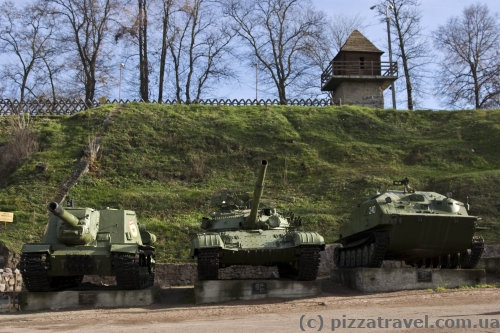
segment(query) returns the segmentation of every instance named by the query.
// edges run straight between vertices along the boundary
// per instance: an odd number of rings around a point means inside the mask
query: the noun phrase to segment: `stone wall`
[[[483,269],[487,272],[489,273],[493,273],[499,277],[500,277],[500,257],[482,257],[478,263],[476,267],[478,269]]]
[[[318,275],[323,276],[329,276],[331,272],[332,269],[336,267],[333,260],[334,256],[334,249],[339,246],[341,245],[337,244],[333,244],[331,245],[327,245],[325,249],[325,251],[320,252],[321,257],[320,258],[320,263],[319,268]]]
[[[175,286],[192,285],[197,279],[197,264],[193,263],[181,263],[179,264],[169,263],[163,264],[156,264],[155,285],[164,286]],[[276,267],[248,266],[230,266],[232,267],[224,268],[219,270],[219,279],[263,279],[277,277],[278,273]],[[85,276],[82,283],[91,283],[99,285],[115,285],[115,278],[107,276]]]
[[[15,292],[13,291],[20,292],[22,289],[22,277],[18,269],[13,270],[9,268],[4,269],[0,269],[0,292]]]
[[[193,263],[182,263],[178,264],[170,263],[156,264],[155,284],[162,286],[173,286],[192,285],[197,279],[197,264]],[[219,270],[219,279],[262,279],[278,277],[279,275],[276,267],[250,266],[233,266],[225,268]],[[338,245],[328,245],[325,251],[321,252],[319,271],[319,275],[326,276],[330,275],[330,270],[334,268],[333,259],[333,254],[334,248]],[[83,282],[88,282],[100,285],[112,285],[116,283],[113,277],[85,276]]]
[[[11,250],[6,246],[4,244],[0,243],[0,269],[8,267],[17,267],[18,264],[20,260],[20,254],[17,253]]]
[[[155,284],[166,286],[170,286],[191,285],[197,280],[197,265],[193,263],[191,264],[157,264],[155,280]],[[225,268],[219,270],[219,279],[262,279],[278,277],[279,275],[276,267],[250,266],[233,266]],[[321,252],[319,271],[319,276],[329,276],[330,272],[335,266],[333,262],[333,256],[334,248],[338,245],[328,245],[325,250]]]
[[[361,81],[355,81],[343,82],[338,85],[332,93],[332,100],[335,105],[357,105],[365,107],[384,108],[384,99],[383,92],[381,88],[381,81]]]
[[[487,257],[500,257],[500,245],[486,245],[483,253],[482,257],[486,258]]]

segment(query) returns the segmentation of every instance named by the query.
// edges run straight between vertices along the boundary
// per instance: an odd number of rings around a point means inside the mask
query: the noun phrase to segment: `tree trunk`
[[[189,50],[189,71],[187,76],[185,89],[186,101],[188,104],[191,102],[190,97],[190,93],[192,76],[194,71],[194,57],[193,53],[195,48],[196,32],[198,23],[198,12],[200,3],[199,1],[195,1],[192,13],[192,23]]]
[[[139,42],[139,50],[140,62],[139,66],[140,70],[140,96],[143,101],[149,102],[149,76],[148,67],[147,44],[147,0],[138,0],[139,8],[139,32],[138,36]]]
[[[401,56],[403,64],[407,94],[407,100],[408,110],[412,111],[414,109],[413,105],[412,86],[410,74],[409,72],[408,61],[405,50],[404,43],[400,34],[398,33],[400,36],[400,42]]]
[[[278,88],[279,102],[280,105],[285,105],[287,104],[286,91],[284,83],[285,82],[281,83],[280,83]]]
[[[90,76],[87,76],[85,84],[85,101],[88,102],[92,102],[94,98],[95,91],[95,87],[96,81],[94,77],[89,75]]]
[[[396,9],[396,3],[393,3],[394,22],[397,32],[399,42],[399,46],[401,54],[401,58],[403,63],[403,67],[405,79],[406,88],[407,96],[407,104],[408,110],[412,111],[414,107],[413,106],[413,101],[411,77],[408,64],[408,59],[405,48],[405,41],[403,36],[402,27],[399,20],[399,15]]]
[[[163,93],[164,79],[166,63],[167,45],[167,37],[169,18],[170,7],[171,5],[170,0],[168,0],[167,3],[164,3],[164,9],[162,37],[162,45],[160,59],[159,87],[158,96],[158,102],[162,104],[163,97]]]
[[[471,68],[471,72],[473,77],[474,89],[474,95],[475,109],[481,109],[480,100],[480,90],[478,82],[477,69],[474,62],[470,64]]]

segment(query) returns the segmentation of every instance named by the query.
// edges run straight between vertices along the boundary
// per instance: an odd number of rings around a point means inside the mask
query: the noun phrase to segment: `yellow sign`
[[[107,99],[105,98],[107,97],[100,97],[99,100],[100,105],[101,104],[105,104]]]
[[[0,222],[13,222],[14,213],[1,212],[0,213]]]

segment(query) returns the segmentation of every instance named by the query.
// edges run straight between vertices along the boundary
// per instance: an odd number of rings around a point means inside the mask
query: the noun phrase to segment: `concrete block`
[[[480,269],[465,270],[457,269],[426,269],[404,268],[357,268],[353,269],[333,269],[331,273],[332,280],[357,290],[368,293],[385,292],[390,292],[404,290],[427,289],[434,289],[439,287],[450,288],[455,288],[461,286],[472,286],[486,283],[486,274],[484,270]]]
[[[126,307],[138,307],[152,304],[157,293],[157,287],[151,287],[143,290],[87,290],[71,291],[49,292],[39,292],[35,293],[25,292],[20,293],[18,297],[20,306],[22,311],[56,310],[70,308],[103,308]]]
[[[319,281],[304,281],[282,280],[259,280],[218,280],[196,281],[194,287],[196,304],[217,303],[233,300],[248,300],[277,297],[284,298],[315,297],[321,294],[321,285]]]
[[[7,312],[7,311],[9,308],[9,300],[6,298],[2,298],[4,299],[0,299],[0,312]]]

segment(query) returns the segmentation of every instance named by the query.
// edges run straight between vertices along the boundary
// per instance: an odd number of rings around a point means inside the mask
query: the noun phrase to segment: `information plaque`
[[[417,270],[417,282],[432,282],[432,271],[430,270]]]
[[[260,283],[253,283],[252,286],[252,294],[267,294],[267,283],[263,282],[258,282]]]

